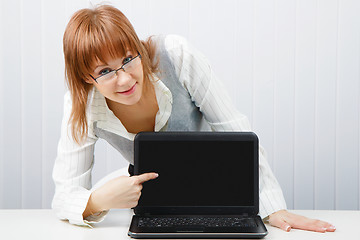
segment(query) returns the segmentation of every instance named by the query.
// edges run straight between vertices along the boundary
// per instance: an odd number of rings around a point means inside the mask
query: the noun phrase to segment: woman
[[[68,219],[72,224],[85,225],[102,220],[110,208],[130,208],[136,206],[141,193],[142,183],[157,177],[155,172],[132,177],[122,176],[114,178],[95,190],[91,190],[91,172],[93,164],[94,145],[98,138],[103,138],[113,146],[132,164],[132,147],[135,134],[141,131],[197,131],[201,130],[224,131],[250,131],[248,119],[237,111],[224,91],[223,87],[214,75],[206,59],[182,38],[177,36],[154,36],[145,41],[139,40],[132,26],[125,16],[114,7],[105,5],[92,9],[83,9],[75,13],[66,27],[63,40],[67,83],[70,91],[65,95],[63,124],[53,175],[56,186],[56,190],[52,205],[60,219]],[[326,222],[310,219],[287,212],[282,192],[261,150],[260,155],[260,215],[272,225],[288,231],[292,228],[296,228],[321,232],[334,231],[335,227]]]

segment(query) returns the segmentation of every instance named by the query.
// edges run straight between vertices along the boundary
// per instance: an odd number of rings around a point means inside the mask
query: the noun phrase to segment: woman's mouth
[[[116,92],[123,95],[130,95],[135,92],[136,88],[136,84],[137,86],[136,82],[131,88],[125,91],[121,92]]]

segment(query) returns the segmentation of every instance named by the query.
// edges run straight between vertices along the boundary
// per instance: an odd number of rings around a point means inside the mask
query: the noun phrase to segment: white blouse
[[[72,106],[70,92],[66,93],[64,99],[64,115],[61,130],[61,136],[58,146],[58,154],[54,165],[53,176],[56,188],[52,206],[59,218],[68,220],[72,224],[90,226],[89,223],[102,221],[107,212],[106,211],[99,214],[90,216],[85,221],[82,216],[91,193],[91,173],[94,162],[94,146],[98,138],[95,134],[93,129],[94,123],[100,128],[111,132],[131,140],[135,137],[134,133],[129,133],[119,120],[107,106],[104,96],[94,88],[89,95],[87,110],[88,134],[85,142],[79,145],[73,141],[68,122]],[[157,36],[153,37],[154,42],[165,40],[165,49],[174,65],[176,74],[183,87],[188,91],[196,105],[200,110],[213,131],[251,131],[248,119],[237,110],[231,101],[222,84],[215,76],[210,65],[204,56],[190,45],[184,38],[173,35]],[[264,218],[272,213],[282,209],[286,209],[286,205],[282,191],[267,162],[264,150],[260,147],[259,169],[260,179],[259,183],[260,199],[260,216]],[[161,78],[154,82],[156,97],[159,108],[155,121],[155,131],[166,130],[166,125],[172,110],[172,95],[169,89],[162,83]]]

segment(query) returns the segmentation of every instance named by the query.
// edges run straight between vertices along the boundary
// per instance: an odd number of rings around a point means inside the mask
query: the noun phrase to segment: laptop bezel
[[[142,141],[218,141],[251,141],[253,144],[253,153],[254,159],[253,163],[254,175],[254,206],[206,206],[208,207],[200,206],[156,206],[152,207],[148,206],[137,206],[133,209],[136,215],[213,215],[245,215],[254,216],[258,214],[259,210],[259,142],[257,135],[252,132],[140,132],[135,136],[134,143],[134,174],[138,176],[139,172],[138,164],[139,158],[139,143]]]

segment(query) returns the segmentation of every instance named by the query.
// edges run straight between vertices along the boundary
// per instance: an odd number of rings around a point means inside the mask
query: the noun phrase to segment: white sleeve
[[[165,45],[170,57],[174,64],[177,76],[184,87],[189,93],[195,103],[200,109],[213,131],[252,131],[247,117],[239,112],[233,104],[222,83],[218,80],[213,72],[211,67],[206,58],[198,51],[188,44],[184,38],[169,35],[165,40]],[[282,209],[286,209],[286,204],[280,186],[272,172],[268,163],[265,157],[265,152],[260,145],[259,158],[259,181],[260,201],[259,212],[261,217],[264,218],[272,213]]]
[[[88,136],[85,142],[80,145],[73,141],[72,136],[68,122],[72,106],[70,94],[68,91],[64,97],[64,114],[61,129],[61,136],[58,145],[58,151],[53,170],[53,179],[56,187],[54,197],[52,203],[52,207],[60,219],[65,220],[69,220],[70,223],[78,225],[91,226],[87,223],[102,221],[107,212],[103,212],[99,214],[90,216],[84,221],[82,215],[87,205],[87,203],[91,193],[91,173],[94,161],[94,145],[97,139],[95,136]]]

